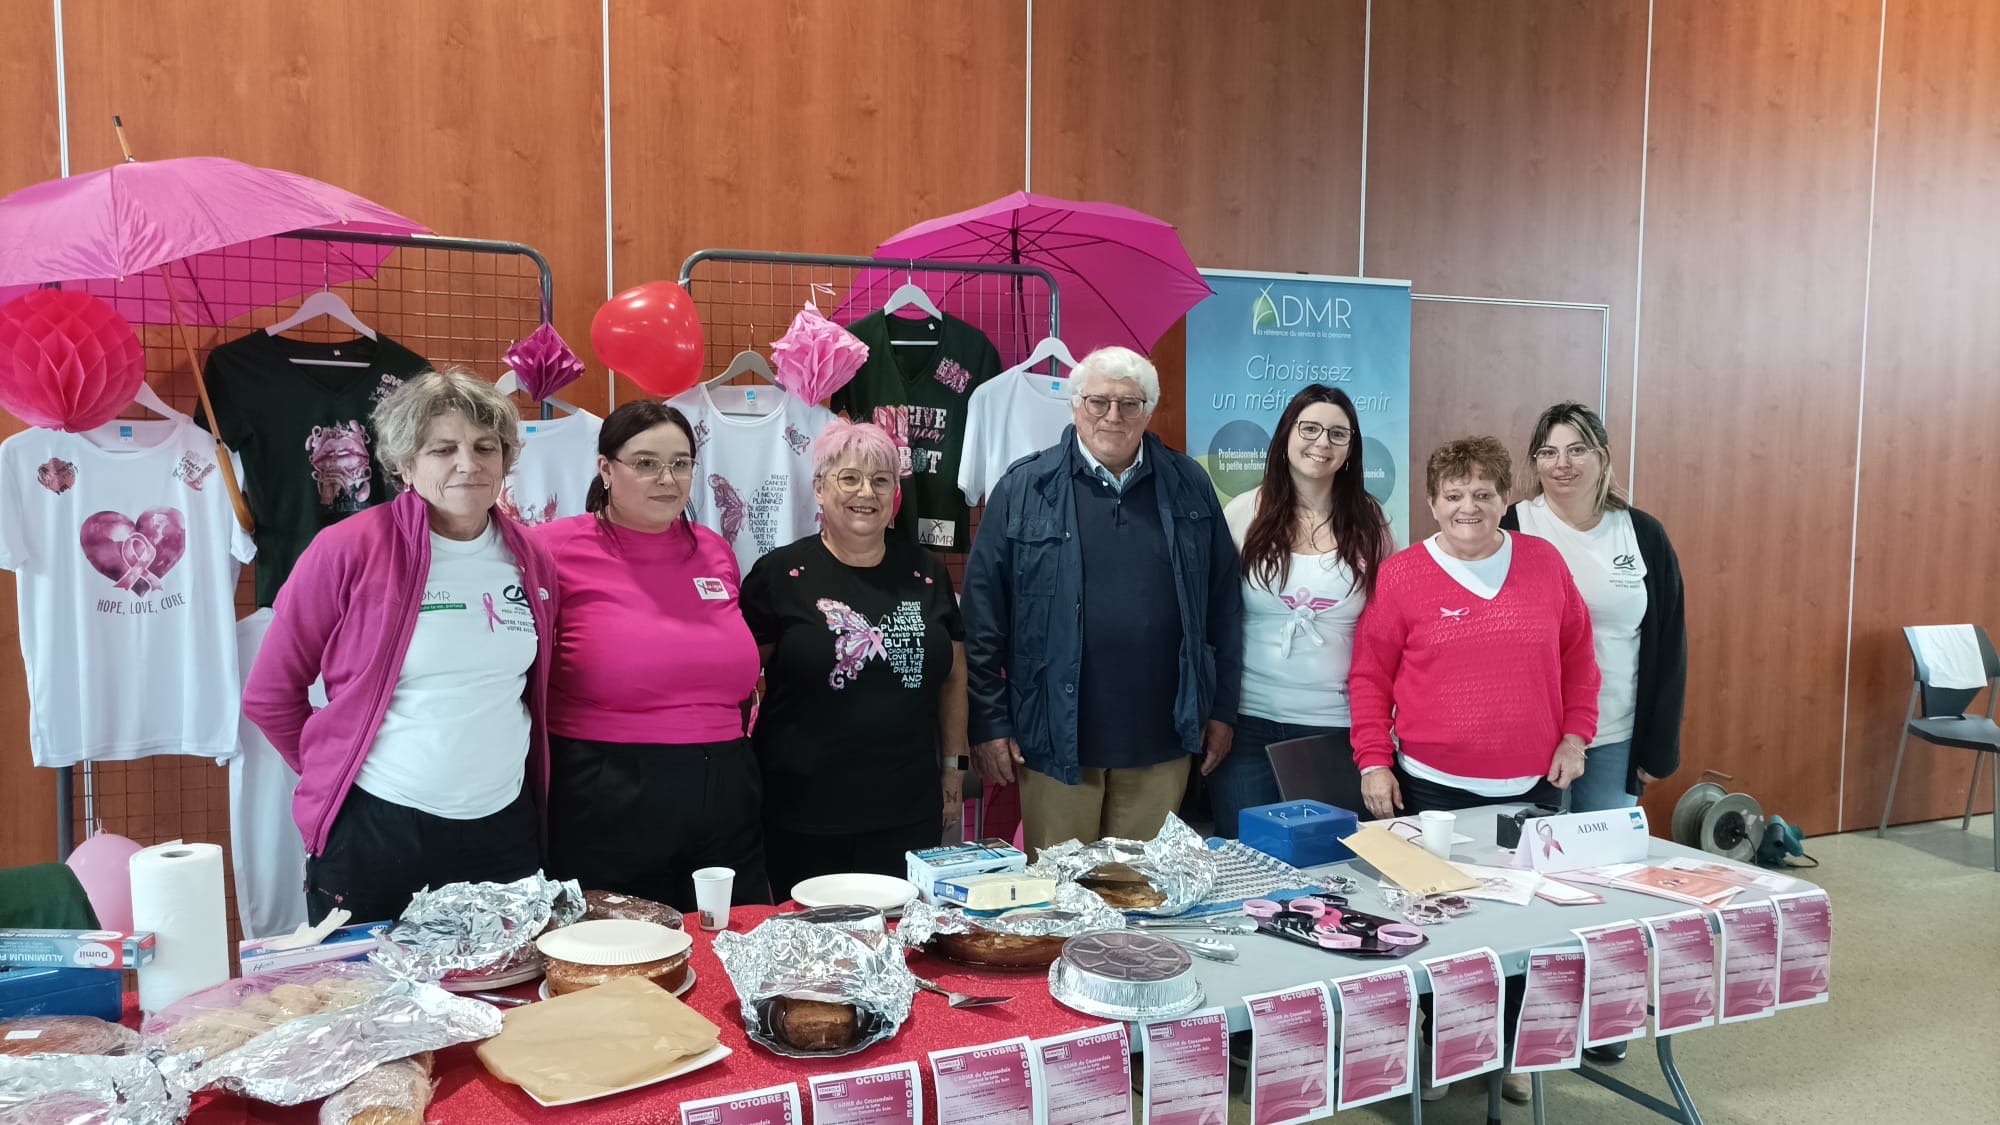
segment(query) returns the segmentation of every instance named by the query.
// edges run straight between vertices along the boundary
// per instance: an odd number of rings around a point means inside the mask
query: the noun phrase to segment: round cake
[[[1054,962],[1061,953],[1068,937],[1060,935],[1030,935],[976,928],[964,933],[939,932],[931,938],[930,946],[937,953],[949,959],[965,963],[1004,968],[1042,968]],[[1030,908],[1001,914],[997,920],[1016,922],[1039,919],[1074,923],[1078,917],[1073,911]]]
[[[1188,952],[1175,941],[1147,933],[1122,931],[1082,935],[1068,940],[1049,972],[1051,996],[1070,1007],[1092,1015],[1130,1020],[1162,1018],[1182,1014],[1199,1004],[1202,995]]]
[[[563,995],[625,977],[642,977],[673,993],[688,981],[692,940],[684,931],[671,929],[657,923],[624,919],[588,920],[544,934],[536,944],[544,958],[549,995]]]
[[[37,1054],[125,1055],[139,1044],[138,1034],[120,1025],[89,1016],[58,1015],[28,1017],[0,1022],[0,1055],[19,1056]]]
[[[801,998],[781,996],[771,999],[767,1014],[773,1037],[793,1049],[808,1052],[842,1051],[854,1045],[861,1037],[860,1014],[854,1005]]]

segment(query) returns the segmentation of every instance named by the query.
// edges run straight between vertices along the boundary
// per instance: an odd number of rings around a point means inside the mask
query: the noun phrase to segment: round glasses
[[[830,480],[841,493],[849,495],[859,494],[865,488],[872,494],[892,495],[896,486],[898,478],[887,473],[865,474],[857,470],[847,469],[831,474],[823,474],[821,479]]]

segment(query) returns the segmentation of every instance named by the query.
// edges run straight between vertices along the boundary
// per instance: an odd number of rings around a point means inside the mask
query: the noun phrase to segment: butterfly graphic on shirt
[[[828,626],[834,633],[835,664],[829,678],[830,686],[838,691],[857,676],[869,660],[878,658],[887,661],[888,657],[884,644],[882,631],[864,616],[838,600],[827,598],[816,599],[815,605],[824,615]]]
[[[719,516],[721,534],[724,540],[732,543],[742,528],[748,513],[747,505],[732,484],[719,473],[710,473],[708,480]]]
[[[772,474],[746,495],[720,473],[711,473],[709,482],[720,524],[719,530],[724,539],[732,544],[747,524],[760,553],[767,553],[779,545],[779,517],[789,486],[789,478],[783,474]]]

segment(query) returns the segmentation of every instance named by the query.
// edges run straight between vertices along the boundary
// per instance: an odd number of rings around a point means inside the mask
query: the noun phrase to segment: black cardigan
[[[1635,722],[1626,790],[1640,796],[1644,787],[1637,777],[1640,767],[1657,779],[1674,774],[1680,763],[1679,741],[1686,689],[1687,657],[1683,583],[1676,555],[1659,520],[1636,508],[1630,509],[1635,535],[1647,572],[1643,582],[1649,603],[1640,623]],[[1509,507],[1500,524],[1506,530],[1519,531],[1517,505]]]

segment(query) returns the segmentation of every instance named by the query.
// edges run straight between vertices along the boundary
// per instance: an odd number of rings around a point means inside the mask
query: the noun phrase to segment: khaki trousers
[[[1167,814],[1179,808],[1188,780],[1192,756],[1180,755],[1156,766],[1112,769],[1082,768],[1080,784],[1069,786],[1047,775],[1026,768],[1018,769],[1024,838],[1031,863],[1041,848],[1073,839],[1089,844],[1107,836],[1146,841],[1157,835]]]

